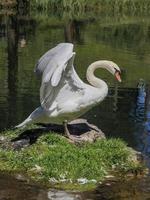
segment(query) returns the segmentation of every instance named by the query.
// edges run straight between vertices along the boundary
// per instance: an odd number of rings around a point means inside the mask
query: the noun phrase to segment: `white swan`
[[[120,76],[120,70],[118,66],[114,62],[110,61],[101,60],[93,63],[88,67],[86,75],[88,81],[91,85],[85,83],[80,79],[75,70],[73,65],[75,54],[73,51],[73,44],[69,43],[61,43],[54,48],[45,53],[39,60],[35,68],[35,74],[42,75],[42,79],[40,91],[40,98],[41,106],[36,109],[31,113],[27,119],[20,124],[15,127],[20,128],[32,123],[61,123],[65,121],[70,121],[78,117],[84,113],[90,108],[96,104],[102,101],[106,96],[108,92],[108,88],[106,83],[102,80],[94,76],[94,71],[98,68],[104,68],[108,70],[112,74],[116,77],[118,81],[121,81]],[[66,122],[65,124],[65,130],[67,130]]]

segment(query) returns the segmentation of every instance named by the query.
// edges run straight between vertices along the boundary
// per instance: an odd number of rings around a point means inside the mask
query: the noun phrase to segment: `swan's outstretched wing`
[[[50,81],[51,79],[51,84],[56,87],[58,83],[60,78],[60,75],[65,68],[69,59],[72,57],[73,49],[73,44],[69,43],[60,43],[55,47],[44,54],[39,60],[36,66],[34,71],[39,75],[42,75],[42,83],[45,83]]]
[[[57,105],[53,105],[56,103],[55,100],[58,95],[64,86],[69,84],[71,88],[70,87],[70,91],[76,90],[80,89],[83,82],[82,82],[76,73],[74,69],[73,64],[75,54],[73,51],[73,44],[69,43],[61,43],[54,48],[50,50],[41,57],[38,62],[36,66],[35,71],[37,74],[42,74],[42,79],[40,91],[40,100],[42,107],[44,107],[47,111],[51,107],[52,110],[51,104],[52,106],[52,103],[54,108]]]

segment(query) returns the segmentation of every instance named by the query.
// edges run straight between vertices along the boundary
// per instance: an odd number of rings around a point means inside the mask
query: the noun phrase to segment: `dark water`
[[[48,198],[47,190],[42,188],[42,187],[32,184],[30,184],[24,181],[15,179],[15,178],[5,175],[0,175],[0,199],[3,200],[31,200],[35,199],[40,200],[44,199],[47,200]]]
[[[122,83],[118,84],[111,75],[103,71],[98,71],[97,75],[106,81],[110,87],[109,94],[105,101],[87,113],[84,117],[88,119],[91,123],[95,124],[102,129],[105,134],[110,137],[118,137],[122,138],[131,146],[142,152],[148,157],[150,153],[150,83],[150,25],[149,16],[105,16],[80,17],[52,15],[38,13],[34,14],[28,9],[22,9],[12,15],[4,14],[0,14],[0,130],[9,128],[19,123],[27,117],[39,104],[39,93],[40,81],[36,79],[33,72],[34,66],[41,55],[46,51],[60,42],[73,42],[75,46],[75,50],[77,54],[75,61],[76,69],[81,78],[86,82],[85,73],[88,65],[96,60],[103,59],[112,60],[118,64],[122,70]],[[24,199],[46,199],[47,191],[36,186],[30,187],[26,182],[22,189],[15,188],[10,185],[10,190],[17,191],[15,195],[23,195],[23,189],[26,193],[31,192],[31,197],[25,196]],[[134,196],[135,187],[132,191],[127,191],[127,193],[133,193],[133,199],[146,199],[147,193],[150,197],[149,187],[145,178],[139,187],[146,187],[146,193],[142,190],[139,197]],[[6,197],[7,192],[6,188],[9,183],[6,177],[1,177],[0,187],[4,194],[0,199],[18,199],[21,197]],[[100,199],[98,194],[92,193],[91,199]],[[120,199],[114,195],[114,198],[105,197],[101,199]],[[41,197],[36,197],[37,193],[40,193]],[[127,195],[121,199],[129,199]],[[139,184],[135,180],[134,185]],[[114,188],[112,187],[110,191],[112,190],[112,196]],[[16,185],[21,186],[16,181]]]
[[[98,186],[96,190],[88,192],[81,192],[81,193],[66,191],[51,189],[42,187],[33,183],[29,183],[26,181],[20,179],[19,175],[16,176],[16,178],[10,176],[4,175],[0,175],[0,200],[149,200],[150,196],[150,178],[148,177],[140,179],[135,178],[127,181],[123,180],[106,181],[101,185]]]

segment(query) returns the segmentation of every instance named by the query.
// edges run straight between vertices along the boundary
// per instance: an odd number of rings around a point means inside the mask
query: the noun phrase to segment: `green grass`
[[[38,181],[45,183],[49,183],[50,178],[54,178],[60,182],[56,186],[63,187],[76,188],[78,184],[77,183],[77,179],[81,178],[85,178],[89,180],[94,179],[98,182],[103,180],[106,175],[113,171],[124,173],[124,172],[138,170],[142,167],[138,162],[134,162],[131,158],[131,150],[129,150],[124,142],[119,139],[100,140],[92,144],[87,143],[82,146],[77,146],[69,143],[66,139],[61,136],[51,133],[47,133],[49,134],[44,134],[38,139],[36,143],[28,147],[24,148],[19,151],[15,151],[9,148],[0,148],[0,170],[4,172],[8,172],[15,173],[20,172],[26,175],[32,179]],[[14,137],[15,133],[10,131],[6,134],[9,139]],[[66,183],[60,184],[62,177],[67,179]],[[40,170],[37,169],[37,166],[40,167]],[[95,185],[94,183],[89,185]]]

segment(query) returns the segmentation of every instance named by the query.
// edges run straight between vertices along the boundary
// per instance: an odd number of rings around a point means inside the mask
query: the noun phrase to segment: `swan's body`
[[[35,71],[38,75],[42,75],[42,81],[40,91],[40,98],[41,106],[34,110],[27,119],[17,126],[17,128],[26,126],[27,124],[36,123],[61,123],[65,120],[71,121],[87,111],[91,107],[100,102],[107,96],[108,90],[107,84],[102,80],[95,77],[94,74],[95,69],[100,68],[105,68],[113,74],[119,75],[120,69],[116,64],[111,61],[97,61],[93,63],[88,67],[87,74],[87,79],[91,85],[84,83],[79,77],[75,71],[73,64],[75,55],[73,51],[73,44],[69,43],[61,43],[54,48],[50,50],[41,57],[38,62],[36,66]]]

